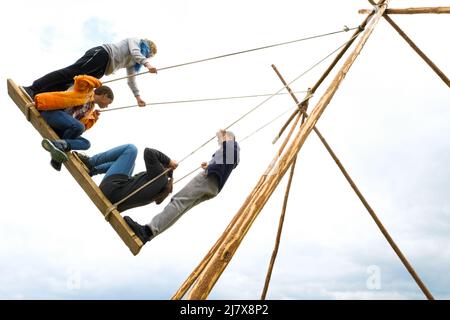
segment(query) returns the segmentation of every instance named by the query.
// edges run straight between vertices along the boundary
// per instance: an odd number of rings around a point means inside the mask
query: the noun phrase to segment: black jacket
[[[100,188],[104,194],[113,204],[121,200],[131,193],[159,175],[166,170],[171,159],[157,149],[146,148],[144,151],[144,159],[146,167],[146,171],[137,174],[131,177],[120,174],[113,175],[104,179],[100,185]],[[146,205],[154,201],[155,196],[164,190],[168,183],[168,174],[162,176],[119,205],[117,209],[121,212],[132,208]]]

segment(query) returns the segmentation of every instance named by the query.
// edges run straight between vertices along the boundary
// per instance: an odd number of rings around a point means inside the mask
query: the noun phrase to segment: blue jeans
[[[125,144],[127,145],[122,145],[101,153],[95,155],[90,158],[89,162],[96,172],[101,173],[105,173],[103,180],[108,177],[112,175],[119,174],[127,175],[129,178],[132,175],[134,168],[137,155],[137,149],[134,145],[130,144]]]
[[[84,125],[79,121],[63,110],[53,110],[51,111],[42,111],[41,115],[46,121],[49,125],[58,135],[62,139],[66,141],[71,151],[72,150],[86,150],[90,148],[90,142],[86,139],[81,137],[85,129]]]

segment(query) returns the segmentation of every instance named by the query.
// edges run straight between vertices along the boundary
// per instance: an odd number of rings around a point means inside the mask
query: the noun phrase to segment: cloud
[[[116,37],[116,33],[114,30],[114,25],[109,21],[105,20],[95,17],[91,17],[83,22],[82,26],[82,30],[83,36],[85,41],[93,46],[98,45],[105,43],[113,42]]]
[[[13,151],[13,156],[3,156],[1,163],[8,186],[0,219],[0,299],[169,299],[203,257],[239,208],[278,148],[270,143],[282,122],[258,133],[242,147],[241,163],[217,198],[194,208],[170,229],[147,245],[137,257],[133,257],[66,170],[56,174],[48,165],[48,154],[40,148],[40,138],[6,95],[0,95],[6,121],[1,129],[4,137],[16,132],[15,139],[5,139],[3,149]],[[450,299],[450,278],[446,272],[450,263],[449,154],[449,90],[387,24],[382,20],[318,125],[395,240],[436,298]],[[129,36],[148,35],[156,38],[160,51],[154,62],[157,67],[342,28],[340,24],[357,25],[362,18],[357,13],[358,6],[350,2],[315,1],[307,4],[297,1],[287,1],[282,5],[274,6],[252,1],[217,7],[206,1],[175,3],[164,1],[153,2],[151,19],[124,19],[122,7],[104,6],[104,2],[86,2],[91,12],[101,12],[101,18],[86,16],[86,7],[78,3],[54,2],[30,2],[29,15],[18,24],[10,14],[0,22],[5,29],[14,24],[16,32],[4,34],[12,47],[21,47],[24,38],[33,49],[33,64],[13,63],[2,65],[0,75],[8,75],[18,81],[31,81],[47,72],[72,63],[90,47]],[[424,297],[316,138],[309,137],[300,155],[290,199],[283,237],[268,296],[272,299],[419,299]],[[139,78],[139,85],[148,101],[273,92],[282,86],[269,65],[275,63],[288,81],[350,36],[339,36],[173,70]],[[85,134],[92,142],[91,154],[122,143],[134,143],[141,149],[146,146],[155,147],[176,158],[188,153],[221,126],[228,124],[258,102],[246,101],[165,106],[105,113],[100,123]],[[260,295],[275,235],[285,183],[282,183],[257,220],[211,294],[210,298],[255,299]],[[443,70],[448,70],[449,46],[429,36],[430,30],[448,30],[448,18],[437,16],[425,24],[417,17],[398,17],[403,27]],[[231,129],[242,137],[293,103],[287,97],[268,104]],[[124,82],[114,82],[115,106],[128,105],[135,100]],[[216,146],[209,145],[178,169],[187,171],[209,158]],[[367,288],[369,266],[378,266],[381,273],[381,287],[378,291]],[[28,50],[3,50],[2,61],[29,61]],[[132,211],[138,221],[146,222],[162,208],[151,205]],[[299,80],[295,88],[305,89],[316,81],[322,69],[318,68],[309,81]],[[318,22],[324,3],[330,14]],[[149,3],[138,0],[134,7],[147,8]],[[143,162],[140,156],[136,166],[143,171]],[[258,6],[258,15],[250,15],[253,7]],[[180,135],[187,132],[188,139],[180,141]],[[20,2],[10,4],[20,10]]]
[[[46,50],[50,49],[54,45],[56,36],[57,36],[56,27],[51,25],[47,25],[43,27],[42,28],[40,32],[40,42],[45,51]]]

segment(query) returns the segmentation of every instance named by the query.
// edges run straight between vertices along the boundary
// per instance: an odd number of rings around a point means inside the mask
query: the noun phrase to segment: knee
[[[39,111],[40,114],[42,118],[44,118],[45,121],[47,121],[48,115],[48,111]]]
[[[127,152],[131,154],[137,155],[138,151],[136,146],[132,144],[130,144],[126,145],[125,153],[126,152]]]
[[[86,150],[90,148],[91,146],[90,141],[86,139],[83,139],[83,141],[85,144]]]
[[[84,133],[85,129],[85,126],[80,122],[78,123],[74,123],[70,128],[70,130],[74,136],[80,136]]]

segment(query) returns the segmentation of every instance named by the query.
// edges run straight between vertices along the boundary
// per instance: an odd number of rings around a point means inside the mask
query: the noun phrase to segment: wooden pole
[[[270,282],[271,277],[273,270],[274,264],[278,253],[284,222],[290,190],[296,163],[296,157],[293,163],[292,162],[288,183],[287,185],[283,202],[282,211],[280,216],[278,228],[274,247],[266,276],[265,282],[261,296],[261,300],[265,300]],[[301,105],[295,95],[274,64],[272,64],[272,67],[277,74],[284,85],[288,92],[294,100],[297,106],[301,106],[300,110],[302,113],[302,120],[301,124],[302,126],[306,118],[306,111],[308,107],[309,103],[309,99],[304,101]],[[310,94],[310,89],[308,89],[308,94]]]
[[[431,68],[444,82],[449,88],[450,86],[450,81],[448,77],[444,74],[444,72],[439,69],[436,64],[434,64],[431,60],[405,33],[389,16],[383,16],[386,20],[414,50]]]
[[[349,56],[316,106],[313,110],[310,116],[301,127],[293,141],[278,162],[278,170],[266,178],[259,190],[250,203],[244,211],[242,223],[235,225],[230,232],[224,242],[210,260],[202,272],[199,276],[190,293],[187,299],[206,299],[220,276],[230,261],[254,221],[272,194],[303,145],[306,139],[330,102],[349,70],[360,53],[379,20],[383,14],[390,0],[386,0],[371,20],[353,52]]]
[[[450,86],[450,81],[449,79],[427,56],[405,33],[389,16],[385,14],[384,16],[383,16],[386,20],[400,35],[413,49],[431,68],[444,82],[449,88]],[[373,6],[376,3],[372,0],[368,0]]]
[[[319,79],[315,84],[310,90],[311,95],[315,93],[315,92],[327,77],[350,47],[356,39],[359,34],[363,31],[374,12],[371,12],[364,20],[360,25],[360,28],[354,32],[350,39],[347,43],[341,50],[328,67]],[[274,144],[281,137],[284,132],[286,128],[292,120],[300,111],[299,110],[303,107],[297,104],[299,108],[293,112],[289,118],[286,122],[282,127],[277,135],[273,141]]]
[[[420,278],[401,250],[397,245],[374,211],[360,191],[339,160],[331,148],[321,134],[316,130],[317,135],[333,158],[348,182],[359,198],[371,216],[381,232],[384,236],[405,267],[412,277],[424,294],[429,300],[434,300],[434,297]]]
[[[417,274],[414,269],[393,239],[363,195],[352,179],[343,165],[328,143],[320,132],[316,126],[313,129],[333,159],[356,194],[369,213],[389,244],[397,255],[405,267],[424,294],[429,300],[434,300],[434,298],[428,289]],[[280,79],[290,93],[295,103],[298,104],[298,100],[278,70],[274,66],[274,69]],[[304,117],[308,117],[307,113],[302,110]]]
[[[273,269],[274,265],[278,252],[280,244],[281,238],[287,206],[290,190],[293,178],[293,175],[295,171],[295,167],[297,158],[295,158],[291,166],[289,178],[284,197],[281,215],[280,216],[277,233],[274,247],[266,276],[265,282],[261,296],[261,300],[265,300],[270,282]]]
[[[450,7],[420,7],[416,8],[391,8],[386,10],[385,13],[388,14],[446,14],[450,13]],[[357,13],[364,14],[368,14],[374,11],[373,10],[373,9],[360,9]]]

